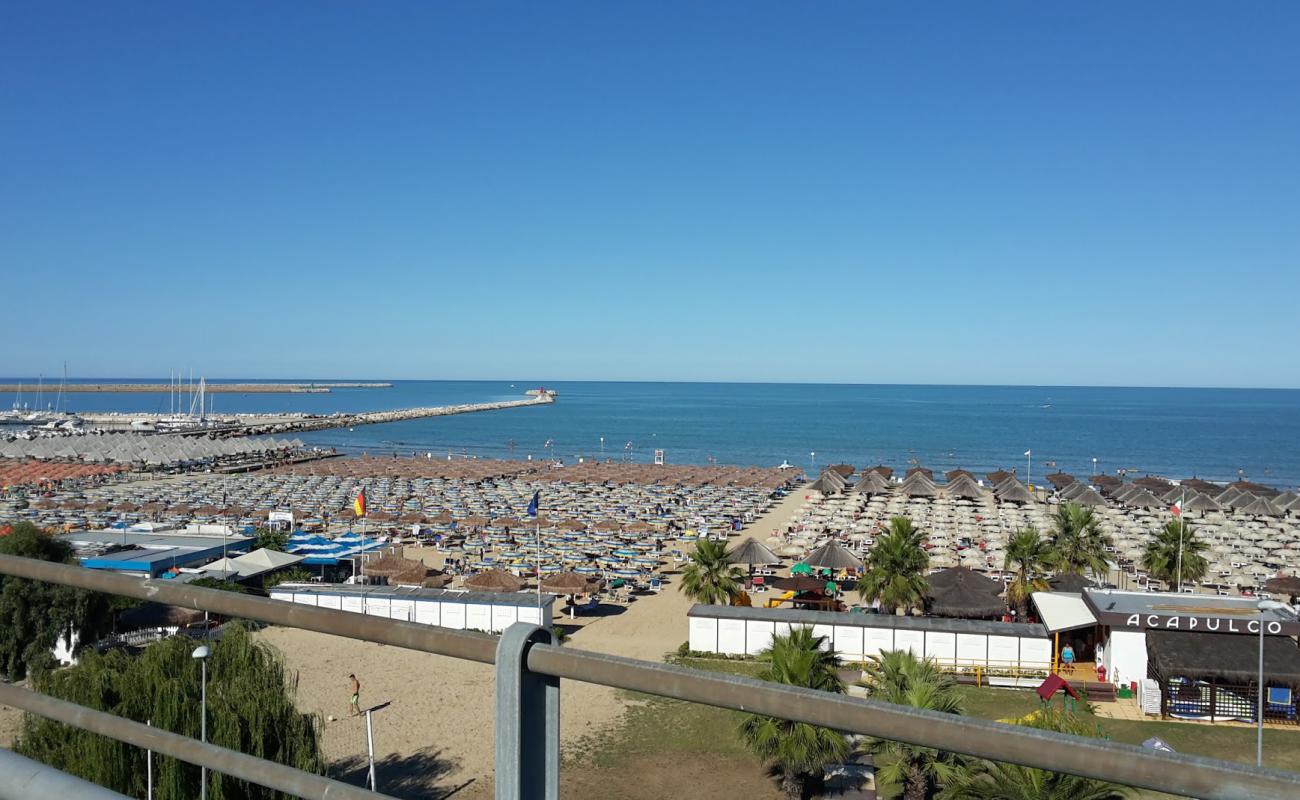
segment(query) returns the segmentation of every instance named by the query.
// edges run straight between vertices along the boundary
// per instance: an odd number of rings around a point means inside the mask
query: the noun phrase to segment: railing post
[[[495,800],[559,800],[559,678],[530,672],[527,667],[528,649],[535,643],[551,644],[551,631],[529,623],[514,623],[502,634],[496,651]]]

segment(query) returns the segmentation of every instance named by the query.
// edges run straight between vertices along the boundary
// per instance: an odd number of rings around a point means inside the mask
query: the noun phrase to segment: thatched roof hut
[[[1151,671],[1162,683],[1176,677],[1248,686],[1258,681],[1259,663],[1259,638],[1228,634],[1148,629],[1146,633],[1148,664]],[[1263,639],[1265,679],[1269,686],[1289,686],[1293,689],[1300,689],[1300,649],[1290,637],[1266,635]]]
[[[997,618],[1005,612],[1006,608],[1002,600],[996,595],[980,589],[974,585],[966,582],[958,582],[947,588],[934,590],[927,600],[926,607],[930,614],[946,617],[970,619]]]
[[[995,595],[1003,591],[1003,584],[968,568],[960,566],[941,570],[931,573],[927,578],[932,592],[942,591],[958,585],[968,586],[976,590]]]

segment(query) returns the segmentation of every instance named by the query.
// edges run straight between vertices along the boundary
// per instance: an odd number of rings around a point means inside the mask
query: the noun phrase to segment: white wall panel
[[[718,619],[695,617],[689,617],[689,646],[691,650],[702,652],[717,652],[718,642]]]

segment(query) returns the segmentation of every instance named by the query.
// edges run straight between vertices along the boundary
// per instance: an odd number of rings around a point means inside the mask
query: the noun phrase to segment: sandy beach
[[[283,653],[290,669],[298,676],[300,709],[338,718],[324,725],[323,746],[330,759],[354,770],[365,751],[364,722],[347,716],[347,676],[354,671],[363,684],[362,708],[381,706],[373,715],[381,784],[393,780],[401,790],[423,787],[443,794],[458,789],[456,797],[490,797],[494,750],[493,724],[494,680],[491,666],[275,626],[260,635]],[[687,639],[686,613],[692,603],[677,590],[676,574],[667,573],[668,586],[657,596],[643,596],[626,606],[613,606],[609,615],[579,619],[566,646],[659,662]],[[561,691],[561,731],[563,747],[618,724],[629,702],[613,689],[564,680]],[[796,490],[738,535],[764,537],[784,527],[804,501],[804,492]],[[437,566],[442,555],[409,547],[405,555]]]
[[[459,799],[491,797],[494,750],[494,675],[492,666],[273,625],[258,636],[281,652],[298,685],[298,706],[304,711],[319,714],[323,720],[322,748],[340,775],[361,780],[366,746],[364,719],[348,716],[348,675],[355,672],[362,684],[361,706],[372,711],[381,790],[399,795],[443,796],[454,791]],[[556,619],[572,632],[566,646],[660,662],[687,639],[686,613],[692,603],[678,591],[674,569],[665,574],[667,585],[658,595],[640,596],[629,604],[602,606],[602,614],[575,620]],[[561,729],[563,747],[611,729],[619,723],[630,701],[613,689],[582,683],[562,682]],[[804,502],[806,493],[797,489],[738,535],[762,538],[784,528]],[[0,745],[8,746],[17,732],[22,714],[0,705]],[[441,552],[409,547],[403,555],[440,567]]]

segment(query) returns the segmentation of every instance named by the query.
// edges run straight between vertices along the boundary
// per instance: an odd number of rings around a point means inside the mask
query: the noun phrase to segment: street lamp
[[[1272,611],[1290,610],[1286,604],[1271,600],[1262,600],[1256,605],[1261,614],[1259,629],[1258,693],[1257,748],[1257,768],[1262,766],[1264,719],[1265,701],[1264,670],[1264,640],[1265,616],[1267,612]]]
[[[192,658],[199,660],[201,667],[201,741],[206,743],[206,661],[210,654],[210,648],[206,644],[198,646],[192,653]],[[201,800],[206,800],[206,767],[201,767],[201,773],[200,796]]]

